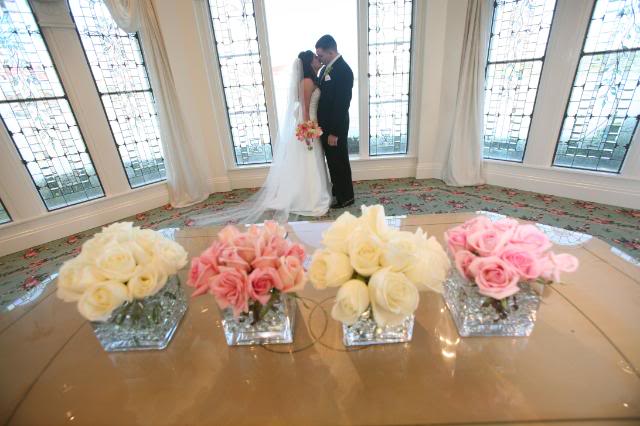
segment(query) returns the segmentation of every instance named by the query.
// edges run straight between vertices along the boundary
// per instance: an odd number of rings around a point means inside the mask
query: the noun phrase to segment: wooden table
[[[227,347],[222,333],[219,313],[212,296],[191,299],[189,309],[167,350],[155,352],[104,353],[89,326],[72,305],[56,299],[52,285],[37,301],[0,316],[0,419],[10,424],[251,424],[270,425],[495,423],[500,422],[535,422],[571,424],[596,420],[604,424],[640,423],[640,267],[597,238],[546,227],[563,246],[555,249],[576,255],[582,264],[576,273],[565,275],[566,284],[545,289],[535,328],[530,338],[460,338],[440,294],[421,293],[412,343],[345,350],[341,342],[341,325],[329,317],[334,291],[317,291],[310,286],[301,293],[294,345],[263,347]],[[442,241],[443,231],[469,218],[472,214],[448,214],[391,218],[389,223],[410,230],[419,226]],[[173,230],[175,239],[195,256],[215,238],[215,228]],[[299,222],[290,224],[291,235],[313,249],[327,223]]]

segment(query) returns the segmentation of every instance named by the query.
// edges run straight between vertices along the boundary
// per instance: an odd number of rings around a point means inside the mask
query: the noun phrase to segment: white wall
[[[4,128],[0,128],[0,195],[15,222],[0,226],[0,256],[166,204],[168,199],[166,184],[160,183],[133,190],[129,188],[116,152],[112,148],[113,141],[75,32],[63,0],[33,3],[87,144],[101,175],[107,197],[53,212],[46,212]],[[635,208],[640,208],[640,142],[635,140],[621,176],[580,172],[550,167],[552,154],[574,73],[591,6],[591,0],[559,0],[525,160],[522,164],[487,161],[488,183]],[[447,151],[456,96],[467,0],[416,0],[418,5],[416,12],[412,93],[410,151],[407,157],[353,159],[352,164],[354,179],[360,180],[395,177],[440,178]],[[208,18],[206,0],[154,0],[185,118],[193,137],[202,144],[209,164],[208,175],[211,191],[226,191],[232,188],[260,186],[268,170],[267,167],[236,168],[231,160],[230,138]],[[362,10],[367,1],[360,0]]]

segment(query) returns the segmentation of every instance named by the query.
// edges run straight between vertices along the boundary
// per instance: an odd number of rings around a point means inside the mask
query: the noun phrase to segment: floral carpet
[[[355,213],[361,204],[384,204],[387,215],[419,214],[488,211],[596,236],[636,258],[640,258],[640,211],[511,189],[487,185],[460,188],[447,186],[441,181],[433,179],[423,180],[406,178],[355,182],[356,204],[347,209]],[[79,252],[83,242],[90,238],[100,228],[95,228],[0,258],[0,313],[36,300],[51,283],[59,266],[66,260]],[[219,210],[243,200],[256,190],[243,190],[212,194],[206,201],[190,207],[175,209],[169,205],[121,219],[142,227],[154,229],[193,226],[191,217],[209,210]],[[314,220],[328,220],[336,217],[345,210],[333,210],[326,216]]]

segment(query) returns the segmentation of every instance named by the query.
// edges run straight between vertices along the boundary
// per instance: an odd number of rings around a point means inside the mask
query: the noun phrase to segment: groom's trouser
[[[332,193],[336,198],[338,203],[344,203],[354,200],[354,194],[348,150],[348,143],[346,135],[338,137],[337,147],[328,145],[328,134],[321,135],[321,140],[328,166],[332,185]]]

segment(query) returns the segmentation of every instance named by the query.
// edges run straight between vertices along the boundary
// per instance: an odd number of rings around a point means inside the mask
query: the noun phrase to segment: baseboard
[[[165,183],[159,183],[130,191],[126,193],[96,200],[45,214],[41,216],[18,222],[10,223],[0,228],[0,256],[20,251],[41,244],[125,218],[134,214],[159,207],[168,203],[168,191]]]
[[[485,167],[488,184],[570,198],[636,209],[640,209],[640,181],[619,176],[557,168],[532,166],[490,161],[486,161]]]
[[[434,163],[418,163],[416,170],[416,179],[433,179],[431,178],[441,179],[442,167],[440,164]]]

